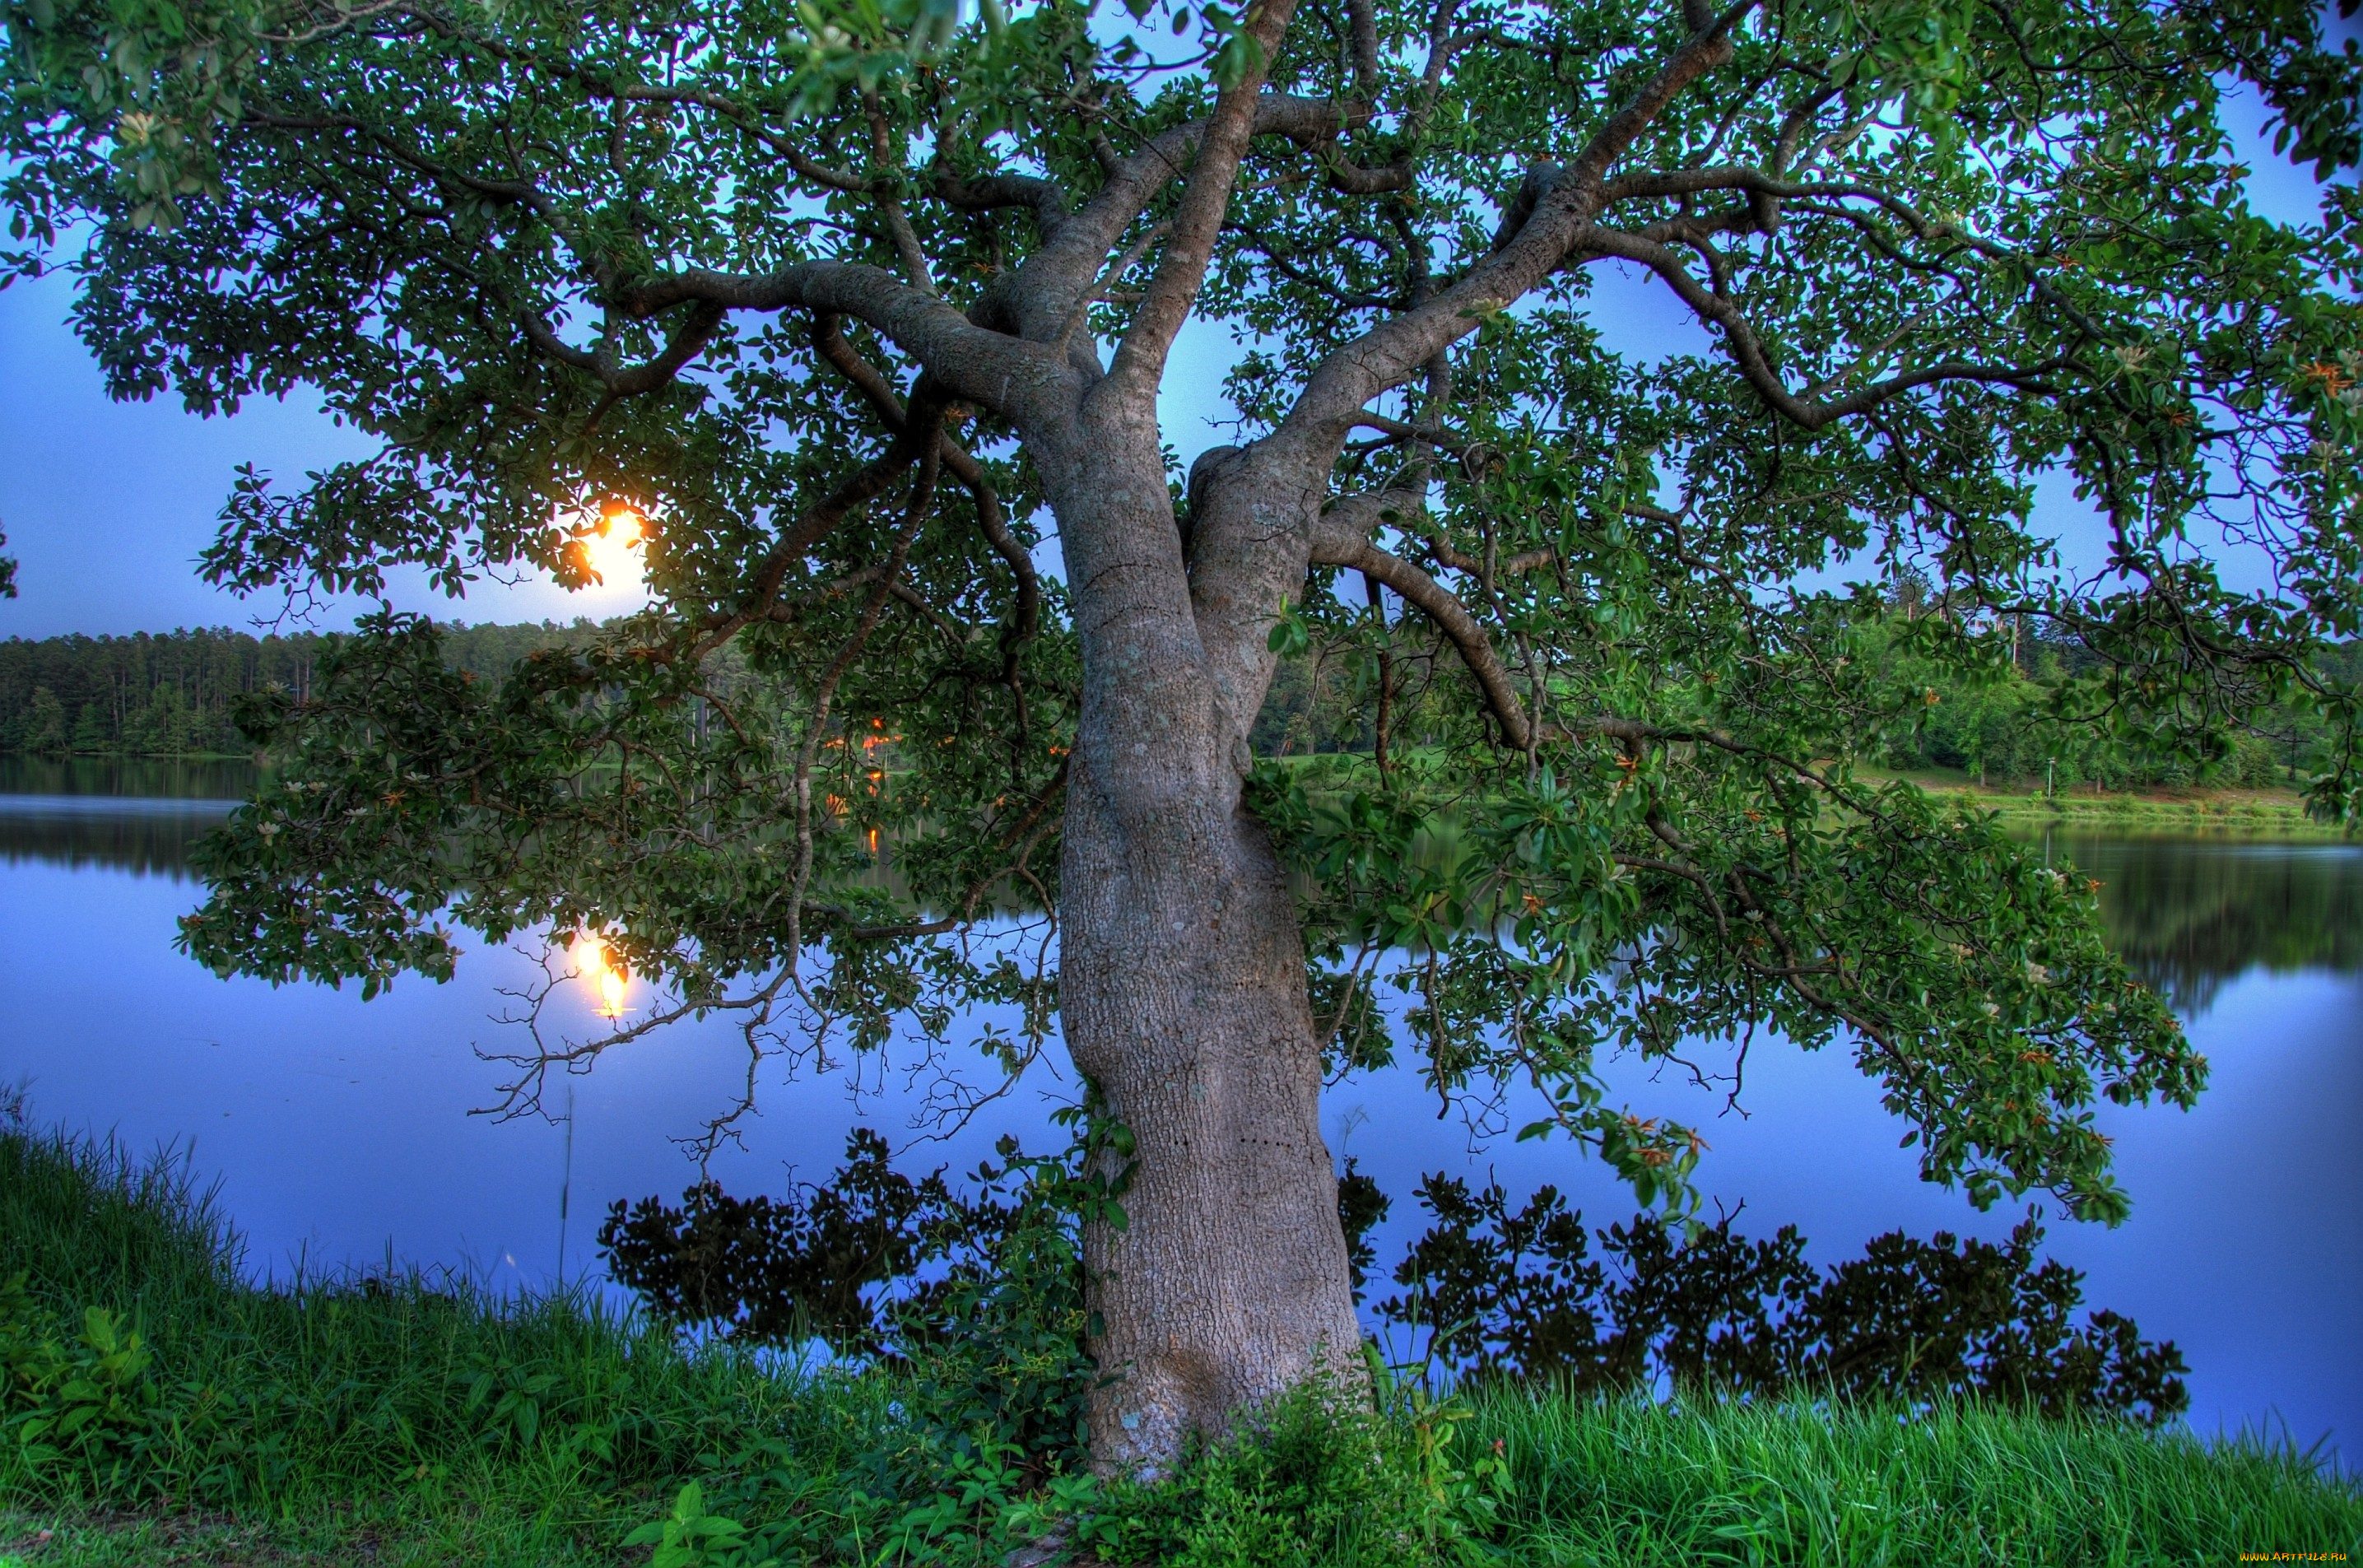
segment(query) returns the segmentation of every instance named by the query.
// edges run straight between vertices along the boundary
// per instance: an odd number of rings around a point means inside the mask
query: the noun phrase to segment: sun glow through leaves
[[[605,506],[596,528],[584,533],[574,544],[582,566],[603,587],[637,587],[642,582],[642,561],[636,551],[646,544],[647,534],[645,516],[629,503],[617,502]]]

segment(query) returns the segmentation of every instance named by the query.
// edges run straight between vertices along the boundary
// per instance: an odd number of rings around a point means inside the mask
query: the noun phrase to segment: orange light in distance
[[[585,565],[606,586],[630,586],[640,581],[641,561],[634,551],[646,543],[647,527],[644,515],[628,502],[614,502],[604,509],[598,527],[577,541]]]

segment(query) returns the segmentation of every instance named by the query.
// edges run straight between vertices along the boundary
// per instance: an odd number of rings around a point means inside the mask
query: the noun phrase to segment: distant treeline
[[[1914,705],[1914,721],[1887,734],[1867,761],[1903,773],[1953,771],[1993,786],[2052,784],[2114,789],[2204,784],[2258,788],[2289,784],[2325,764],[2324,727],[2315,715],[2284,711],[2235,742],[2230,757],[2202,773],[2185,759],[2144,755],[2091,726],[2066,726],[2048,717],[2048,700],[2059,684],[2093,662],[2081,645],[2041,637],[2030,629],[2014,644],[2011,670],[1998,680],[1970,684],[1934,662],[1912,657],[1902,638],[1891,638],[1881,657],[1899,690],[1933,694],[1925,706]],[[1370,751],[1377,666],[1367,646],[1341,643],[1282,661],[1251,736],[1253,749],[1263,755]],[[1425,742],[1441,672],[1455,662],[1439,639],[1406,622],[1393,645],[1395,744]],[[2343,683],[2363,679],[2363,641],[2329,649],[2320,663],[2324,673]],[[1922,615],[1948,614],[1940,598],[1904,606]]]
[[[1927,689],[1935,697],[1909,732],[1891,735],[1878,762],[1902,772],[1953,770],[1994,786],[2048,782],[2062,789],[2082,784],[2108,789],[2212,785],[2253,788],[2291,785],[2327,764],[2325,727],[2316,714],[2285,709],[2269,714],[2252,732],[2235,737],[2229,757],[2203,773],[2184,758],[2147,754],[2088,725],[2063,725],[2048,716],[2049,700],[2058,685],[2091,661],[2080,645],[2028,638],[2006,679],[1989,684],[1967,684],[1935,664],[1899,654],[1891,659],[1891,671],[1901,684]],[[2351,642],[2326,651],[2318,665],[2324,674],[2347,684],[2363,677],[2363,645]]]
[[[221,628],[122,636],[74,636],[0,641],[0,752],[172,757],[241,754],[251,750],[231,720],[237,696],[275,685],[304,695],[328,635],[313,633],[259,637]],[[450,625],[445,628],[444,657],[453,666],[488,677],[502,675],[527,653],[585,633],[588,622],[574,625]]]
[[[235,697],[276,684],[303,696],[327,636],[313,633],[261,637],[219,628],[117,636],[0,640],[0,753],[162,757],[232,756],[251,751],[231,720]],[[2076,667],[2080,651],[2029,636],[2011,678],[1972,687],[1896,650],[1890,661],[1894,678],[1936,695],[1911,731],[1892,736],[1874,760],[1902,771],[1956,770],[1994,784],[2044,780],[2115,788],[2213,783],[2260,787],[2287,782],[2314,766],[2322,734],[2318,719],[2290,714],[2270,735],[2243,737],[2229,762],[2202,782],[2185,762],[2143,758],[2088,730],[2064,729],[2043,715],[2048,691]],[[1256,751],[1269,755],[1370,750],[1370,699],[1376,670],[1361,650],[1319,650],[1282,662],[1252,737]],[[444,660],[455,668],[498,678],[530,652],[589,634],[589,621],[444,627]],[[1404,636],[1395,655],[1397,743],[1420,744],[1438,675],[1454,662],[1437,639]],[[2346,681],[2363,677],[2363,644],[2350,643],[2327,656],[2328,673]]]

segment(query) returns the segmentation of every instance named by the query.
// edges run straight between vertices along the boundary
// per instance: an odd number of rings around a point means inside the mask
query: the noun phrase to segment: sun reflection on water
[[[569,951],[575,973],[596,999],[595,1012],[602,1018],[616,1018],[625,1014],[630,979],[627,966],[613,958],[605,940],[597,933],[586,931],[576,937]]]

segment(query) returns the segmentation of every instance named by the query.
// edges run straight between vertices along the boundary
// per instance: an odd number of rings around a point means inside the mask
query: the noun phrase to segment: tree
[[[66,730],[63,706],[49,688],[38,685],[34,690],[24,718],[21,750],[36,753],[63,752],[66,749]]]
[[[306,384],[384,447],[286,492],[250,473],[230,498],[206,573],[242,591],[382,593],[393,565],[423,564],[446,587],[520,567],[582,582],[620,538],[644,539],[649,610],[496,682],[447,669],[431,626],[387,612],[249,723],[291,762],[216,841],[186,945],[222,971],[335,980],[451,973],[449,929],[592,931],[677,1003],[598,1040],[535,1040],[514,1094],[688,1013],[738,1017],[754,1081],[766,1052],[973,1039],[1014,1072],[1057,1033],[1112,1125],[1098,1155],[1123,1211],[1091,1225],[1098,1459],[1144,1468],[1358,1341],[1317,1097],[1325,1067],[1417,1046],[1443,1095],[1530,1077],[1568,1134],[1679,1213],[1699,1140],[1603,1101],[1597,1056],[1776,1029],[1806,1050],[1845,1041],[1918,1139],[1925,1173],[1978,1200],[2047,1188],[2083,1216],[2122,1215],[2093,1100],[2191,1102],[2204,1064],[2099,941],[2088,893],[2035,866],[1984,820],[1855,781],[1850,760],[1921,702],[1850,652],[1888,615],[1878,591],[1811,584],[1925,570],[1951,610],[1903,628],[1916,655],[1970,671],[2006,661],[2002,617],[2056,629],[2094,651],[2069,716],[2204,757],[2269,702],[2310,704],[2338,736],[2315,806],[2354,819],[2356,697],[2313,655],[2358,626],[2353,441],[2363,395],[2351,184],[2301,230],[2251,214],[2222,121],[2227,83],[2255,83],[2299,158],[2355,161],[2354,70],[2296,1],[1973,0],[1920,4],[1263,0],[1243,11],[1139,0],[1130,16],[1061,0],[965,19],[956,0],[673,0],[657,6],[454,0],[8,0],[10,196],[28,268],[78,234],[79,325],[119,396],[172,391],[205,413]],[[1277,658],[1319,640],[1367,649],[1374,757],[1313,781],[1247,744]],[[1229,328],[1241,439],[1176,471],[1156,402],[1191,317]],[[1594,325],[1611,276],[1689,315],[1714,345],[1646,359],[1612,351]],[[2067,473],[2109,539],[2110,573],[2080,586],[2029,518],[2036,479]],[[1393,744],[1392,653],[1448,643],[1464,673],[1429,684],[1414,747]],[[2265,541],[2280,591],[2228,590],[2201,547],[2224,524]]]

